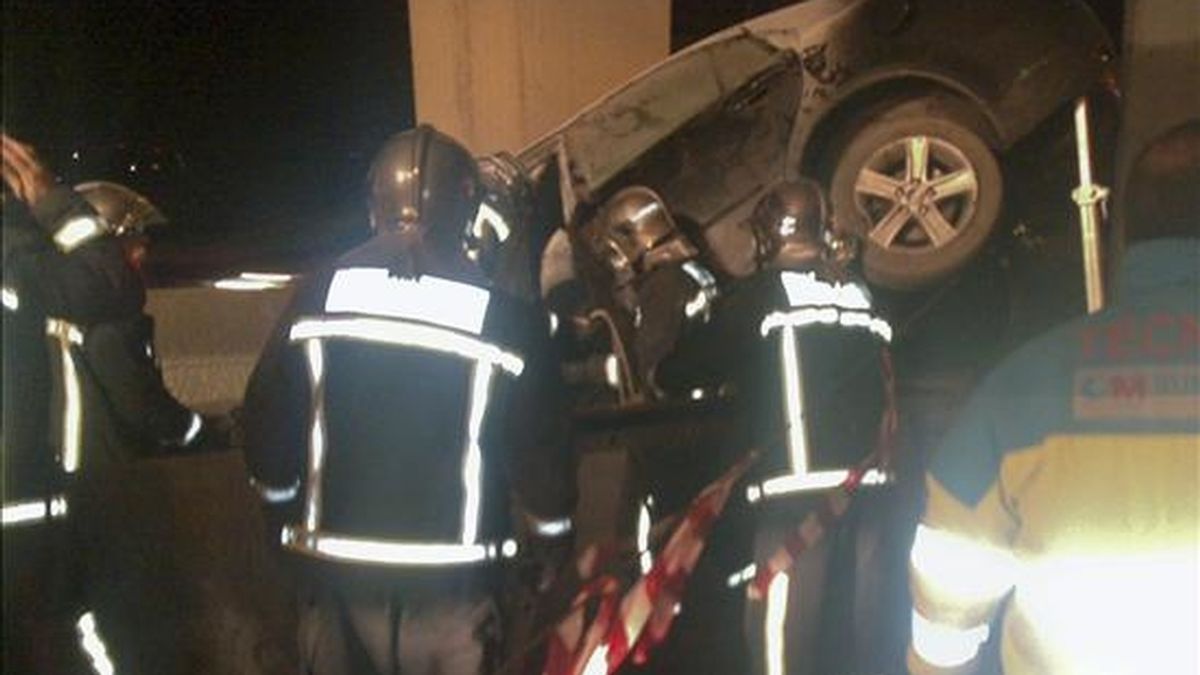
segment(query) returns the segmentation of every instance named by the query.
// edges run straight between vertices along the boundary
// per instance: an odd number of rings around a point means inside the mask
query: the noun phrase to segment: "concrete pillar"
[[[477,155],[500,150],[514,151],[565,121],[580,108],[668,54],[670,26],[670,0],[409,0],[416,117],[462,139]]]

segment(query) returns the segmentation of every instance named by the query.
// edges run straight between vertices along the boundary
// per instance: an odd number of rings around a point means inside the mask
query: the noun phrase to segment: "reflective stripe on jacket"
[[[399,279],[387,270],[395,255],[388,237],[377,236],[345,255],[299,288],[250,379],[244,410],[247,465],[262,495],[307,498],[314,446],[327,454],[317,529],[330,536],[307,547],[324,556],[353,561],[403,564],[407,561],[473,562],[504,555],[509,489],[532,516],[553,523],[570,517],[575,494],[566,428],[568,417],[557,365],[542,314],[506,295],[488,290],[464,291],[461,283],[424,277],[419,281]],[[473,379],[474,364],[492,363],[495,377]],[[476,296],[487,299],[479,311],[468,311]],[[472,437],[479,442],[480,452],[464,451]],[[288,532],[304,538],[308,522]],[[321,421],[318,446],[313,444],[316,418]],[[466,419],[472,405],[481,418]],[[320,399],[311,394],[319,383]]]

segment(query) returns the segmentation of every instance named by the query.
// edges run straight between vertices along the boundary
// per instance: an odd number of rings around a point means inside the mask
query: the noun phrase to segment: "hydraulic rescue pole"
[[[1090,314],[1103,308],[1105,299],[1102,252],[1102,243],[1099,230],[1102,220],[1102,208],[1109,192],[1108,188],[1093,182],[1092,172],[1091,143],[1088,121],[1088,105],[1086,97],[1080,97],[1076,103],[1074,120],[1079,171],[1079,185],[1071,194],[1078,207],[1080,216],[1087,309]]]

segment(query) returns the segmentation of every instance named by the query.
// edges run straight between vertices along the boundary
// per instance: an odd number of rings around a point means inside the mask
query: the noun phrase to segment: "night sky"
[[[121,178],[159,197],[184,230],[224,235],[260,230],[361,227],[364,174],[372,151],[391,133],[411,126],[413,113],[405,2],[394,0],[356,0],[349,9],[341,2],[207,2],[4,0],[4,124],[8,133],[35,143],[67,179]],[[178,167],[162,185],[147,182],[148,163],[142,163],[139,177],[128,173],[129,162],[152,157],[163,171]],[[70,159],[80,149],[80,161]]]

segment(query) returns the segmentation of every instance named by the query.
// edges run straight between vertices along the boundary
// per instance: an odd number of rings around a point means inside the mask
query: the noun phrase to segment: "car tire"
[[[945,97],[927,97],[883,105],[858,124],[852,124],[832,157],[830,197],[835,226],[840,232],[852,234],[862,242],[864,272],[871,283],[894,289],[914,289],[933,284],[968,263],[983,246],[999,220],[1004,187],[1000,165],[986,140],[987,124],[965,106]]]

